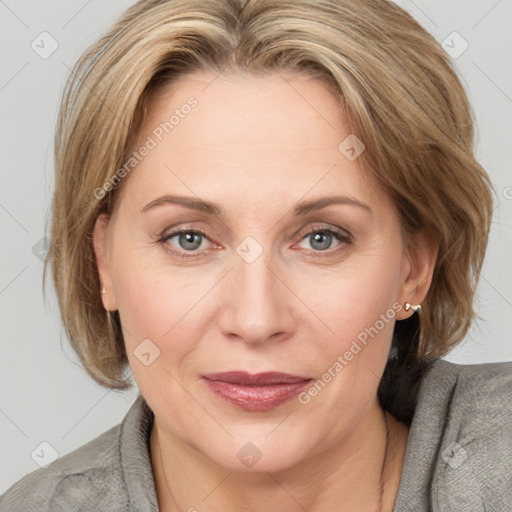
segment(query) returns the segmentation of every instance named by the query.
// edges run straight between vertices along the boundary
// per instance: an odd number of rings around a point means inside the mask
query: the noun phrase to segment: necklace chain
[[[380,479],[380,488],[379,501],[378,505],[377,512],[383,512],[384,479],[384,472],[386,467],[387,461],[388,452],[389,444],[389,427],[388,422],[387,413],[388,412],[384,411],[384,416],[386,428],[386,439],[385,452],[382,465]],[[157,428],[157,433],[158,449],[160,461],[161,466],[166,486],[173,501],[178,510],[181,510],[176,501],[170,488],[165,469],[163,462],[162,452]]]

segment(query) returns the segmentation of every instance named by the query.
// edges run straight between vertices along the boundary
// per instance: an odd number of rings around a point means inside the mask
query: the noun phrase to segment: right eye
[[[200,230],[196,229],[180,229],[163,235],[159,241],[166,246],[166,249],[175,254],[183,258],[200,256],[201,251],[208,251],[208,249],[202,246],[204,241],[209,240],[206,234]],[[200,250],[199,254],[194,251]],[[169,246],[173,246],[172,250]]]

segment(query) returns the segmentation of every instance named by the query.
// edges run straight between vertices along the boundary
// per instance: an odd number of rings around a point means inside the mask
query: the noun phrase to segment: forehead
[[[151,101],[149,111],[135,147],[141,147],[151,139],[153,147],[131,173],[128,185],[143,201],[156,191],[192,193],[205,198],[215,191],[219,199],[233,200],[232,191],[250,201],[272,197],[276,201],[288,197],[296,200],[309,192],[347,193],[368,201],[375,192],[375,187],[362,172],[356,160],[352,162],[338,147],[351,133],[342,111],[339,98],[334,95],[323,81],[295,73],[278,73],[262,76],[217,75],[203,71],[183,76],[160,91]]]
[[[212,148],[231,145],[257,151],[263,146],[284,152],[325,151],[328,147],[336,149],[339,136],[348,130],[341,113],[340,100],[331,93],[323,82],[297,73],[276,73],[260,76],[232,75],[216,75],[204,71],[184,76],[161,91],[154,101],[143,131],[147,132],[157,125],[160,119],[168,119],[173,110],[178,110],[193,96],[198,104],[173,131],[170,138],[178,139],[189,147],[207,147]]]

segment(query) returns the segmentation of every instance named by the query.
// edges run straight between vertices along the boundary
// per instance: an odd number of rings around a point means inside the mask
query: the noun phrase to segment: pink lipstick
[[[219,373],[207,374],[202,376],[203,380],[212,392],[229,403],[245,410],[254,411],[266,411],[277,407],[286,402],[301,392],[310,382],[311,378],[276,372],[266,372],[253,375],[242,371],[231,371]]]

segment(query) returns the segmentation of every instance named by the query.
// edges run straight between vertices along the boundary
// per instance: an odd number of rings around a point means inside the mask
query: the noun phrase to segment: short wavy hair
[[[101,213],[111,214],[122,184],[100,195],[94,191],[111,181],[129,156],[155,93],[178,77],[195,71],[230,72],[251,75],[296,71],[322,80],[336,95],[350,127],[367,148],[359,158],[364,171],[375,178],[394,203],[407,244],[413,234],[422,231],[440,244],[432,282],[420,315],[396,322],[391,356],[384,377],[389,396],[398,387],[389,374],[390,368],[421,368],[421,363],[447,354],[464,337],[474,316],[473,299],[487,243],[493,208],[493,189],[489,177],[474,156],[474,115],[455,68],[440,44],[405,11],[386,0],[154,0],[141,0],[127,10],[107,33],[88,49],[75,65],[65,89],[58,120],[55,145],[55,189],[53,198],[50,242],[43,275],[43,288],[49,263],[67,336],[91,377],[106,388],[128,388],[127,359],[118,312],[107,313],[103,307],[92,241],[93,224]]]

